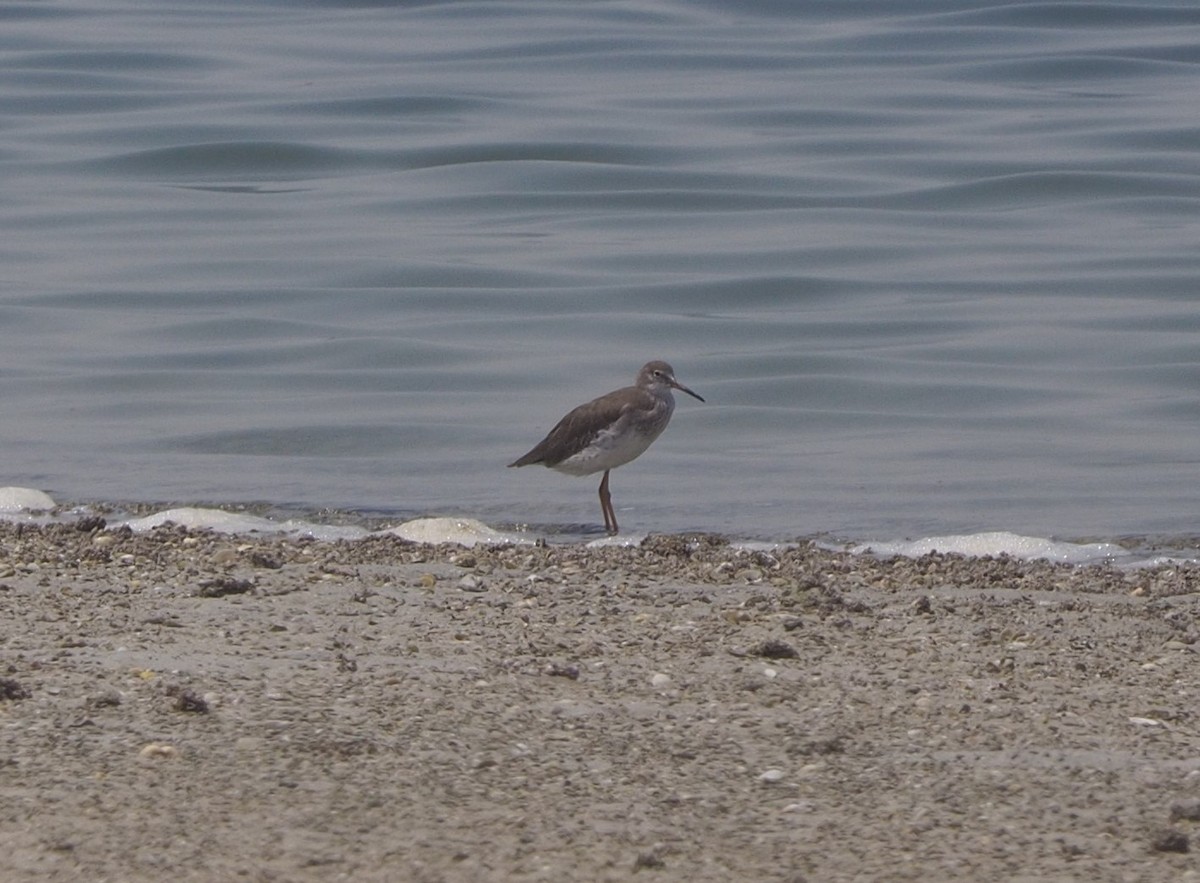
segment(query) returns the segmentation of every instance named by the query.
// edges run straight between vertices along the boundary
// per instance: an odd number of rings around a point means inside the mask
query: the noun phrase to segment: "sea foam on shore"
[[[325,541],[353,541],[387,533],[410,541],[434,545],[453,544],[469,547],[478,545],[531,544],[539,540],[532,531],[499,529],[469,517],[422,517],[377,529],[359,524],[329,523],[297,517],[275,518],[240,510],[232,511],[215,507],[173,506],[142,514],[105,519],[107,528],[127,527],[134,532],[149,531],[167,524],[231,535],[272,534],[299,536]],[[840,542],[820,541],[818,545],[866,556],[915,558],[933,553],[952,554],[972,558],[1004,556],[1025,561],[1044,560],[1062,564],[1082,565],[1108,562],[1123,567],[1144,567],[1176,562],[1195,562],[1199,556],[1189,548],[1141,548],[1112,541],[1073,542],[1041,537],[1025,536],[1003,530],[919,538]],[[61,507],[42,490],[18,487],[0,487],[0,520],[40,524],[77,521],[96,517],[98,511],[109,508],[88,506]],[[589,546],[630,546],[640,544],[648,534],[629,534],[590,540]],[[728,538],[735,545],[763,547],[762,543],[739,544],[737,538]]]

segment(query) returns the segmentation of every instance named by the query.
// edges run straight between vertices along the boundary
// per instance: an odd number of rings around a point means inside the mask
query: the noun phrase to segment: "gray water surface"
[[[455,513],[550,531],[598,529],[597,480],[506,468],[572,406],[631,381],[642,362],[663,357],[708,404],[682,397],[671,427],[646,455],[612,475],[621,526],[643,530],[717,530],[753,538],[903,536],[998,529],[1065,537],[1200,532],[1200,247],[1200,9],[1190,3],[1089,3],[453,2],[433,4],[214,2],[127,4],[74,2],[11,4],[0,13],[0,483],[38,487],[61,499],[267,503],[412,515]]]

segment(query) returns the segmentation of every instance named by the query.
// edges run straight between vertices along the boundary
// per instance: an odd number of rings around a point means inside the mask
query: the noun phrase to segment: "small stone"
[[[31,694],[25,687],[15,680],[8,678],[0,678],[0,700],[18,700],[30,698]]]
[[[224,597],[230,595],[247,593],[253,590],[254,585],[251,581],[223,577],[202,581],[196,593],[197,597],[210,598]]]
[[[1131,717],[1128,719],[1130,724],[1143,727],[1160,727],[1164,726],[1164,722],[1161,720],[1143,717]]]
[[[759,780],[766,784],[774,784],[784,780],[785,774],[781,769],[773,768],[765,771],[758,776]]]
[[[144,758],[174,758],[178,756],[179,752],[175,747],[169,744],[159,743],[148,743],[140,750],[139,755]]]
[[[230,548],[224,548],[215,552],[211,557],[211,563],[218,566],[229,566],[237,563],[239,556],[237,550]]]
[[[1160,852],[1188,853],[1190,849],[1190,844],[1188,836],[1181,832],[1172,829],[1162,832],[1154,841],[1152,845],[1154,850]]]
[[[660,845],[655,848],[639,853],[636,858],[634,864],[634,870],[649,869],[660,869],[666,866],[662,855],[663,849]]]
[[[262,551],[255,550],[250,553],[249,557],[249,561],[252,566],[265,569],[277,570],[282,568],[283,564],[281,560],[275,556]]]
[[[89,698],[86,704],[92,708],[115,707],[120,706],[123,700],[120,692],[114,689],[110,689],[101,692]]]
[[[1172,822],[1183,820],[1195,822],[1200,822],[1200,799],[1193,799],[1185,801],[1179,802],[1172,805],[1170,813],[1170,817]]]
[[[671,682],[671,676],[661,672],[657,672],[651,676],[650,681],[651,686],[657,689],[666,688]]]
[[[769,639],[756,644],[748,650],[749,654],[772,659],[795,658],[800,654],[789,644],[777,639]]]
[[[175,710],[184,712],[205,714],[209,712],[209,704],[201,695],[190,689],[183,688],[176,691],[168,690],[168,694],[174,693],[176,700],[174,704]]]
[[[486,590],[483,582],[473,575],[466,575],[458,583],[459,589],[466,592],[478,593]]]
[[[117,537],[110,533],[103,533],[94,535],[91,542],[93,546],[100,548],[111,546],[117,542]]]
[[[782,808],[781,812],[810,812],[813,808],[811,803],[807,801],[800,801],[787,804]]]

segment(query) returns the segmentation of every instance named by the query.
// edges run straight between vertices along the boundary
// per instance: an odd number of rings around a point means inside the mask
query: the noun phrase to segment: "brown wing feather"
[[[520,458],[508,466],[517,467],[540,463],[551,467],[578,453],[590,445],[599,433],[617,421],[625,410],[636,402],[630,398],[630,390],[644,396],[648,394],[634,386],[609,393],[574,409],[561,419],[542,441]]]

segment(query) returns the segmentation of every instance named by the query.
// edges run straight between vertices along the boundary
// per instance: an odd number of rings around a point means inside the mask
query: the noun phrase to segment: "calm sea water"
[[[38,487],[65,501],[244,502],[392,515],[459,514],[566,535],[600,530],[595,480],[506,467],[572,406],[630,381],[643,361],[663,357],[708,404],[681,397],[672,426],[644,457],[612,474],[617,513],[628,530],[715,530],[758,539],[823,534],[853,538],[999,530],[1065,537],[1200,533],[1200,8],[1191,3],[752,2],[188,2],[141,4],[63,0],[0,7],[0,483]]]

